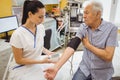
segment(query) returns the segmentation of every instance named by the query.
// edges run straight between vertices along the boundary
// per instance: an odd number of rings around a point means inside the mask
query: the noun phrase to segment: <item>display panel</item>
[[[9,42],[10,36],[8,36],[8,33],[9,31],[17,29],[19,25],[18,22],[17,16],[14,15],[14,16],[0,17],[0,33],[5,33],[5,35],[4,39],[6,39],[6,42]]]
[[[16,16],[15,15],[13,16],[9,16],[0,18],[0,33],[7,32],[11,30],[13,30],[17,28],[18,28],[18,21]]]

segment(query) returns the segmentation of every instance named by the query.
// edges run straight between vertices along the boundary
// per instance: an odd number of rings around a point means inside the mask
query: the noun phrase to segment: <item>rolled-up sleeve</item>
[[[14,32],[11,37],[10,42],[11,45],[17,48],[23,48],[23,47],[20,37],[18,33]]]
[[[118,28],[117,27],[113,27],[108,37],[106,44],[106,46],[118,46],[117,35]]]

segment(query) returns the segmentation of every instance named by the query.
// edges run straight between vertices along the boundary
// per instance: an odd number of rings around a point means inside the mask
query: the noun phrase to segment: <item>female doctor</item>
[[[11,37],[10,42],[10,43],[12,47],[13,52],[15,61],[13,61],[14,65],[12,64],[9,71],[10,73],[10,77],[9,75],[10,80],[44,80],[44,76],[43,69],[49,64],[43,64],[45,63],[49,63],[53,62],[51,61],[47,58],[41,59],[41,56],[42,52],[48,55],[49,55],[54,52],[52,52],[43,47],[44,41],[45,31],[44,27],[41,23],[43,22],[45,14],[45,8],[43,4],[39,1],[35,0],[31,1],[27,0],[24,2],[23,11],[22,24],[19,28],[15,30]]]

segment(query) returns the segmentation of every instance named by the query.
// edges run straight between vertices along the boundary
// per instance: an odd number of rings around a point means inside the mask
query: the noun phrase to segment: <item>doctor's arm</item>
[[[12,47],[12,48],[14,56],[16,63],[21,65],[32,64],[37,64],[48,63],[52,62],[46,57],[45,59],[41,60],[36,60],[24,57],[23,56],[23,49],[21,48],[17,48],[13,46]]]
[[[52,52],[44,47],[43,46],[43,51],[41,51],[47,55],[50,55],[54,53],[55,52]]]

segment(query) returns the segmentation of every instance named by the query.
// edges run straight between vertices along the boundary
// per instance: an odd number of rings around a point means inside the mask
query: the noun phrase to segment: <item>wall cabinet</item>
[[[44,4],[58,4],[59,2],[59,0],[39,0]]]
[[[46,5],[47,4],[59,4],[59,0],[38,0],[40,1],[44,4]],[[25,0],[12,0],[13,4],[13,5],[18,6],[23,6],[23,4]]]

